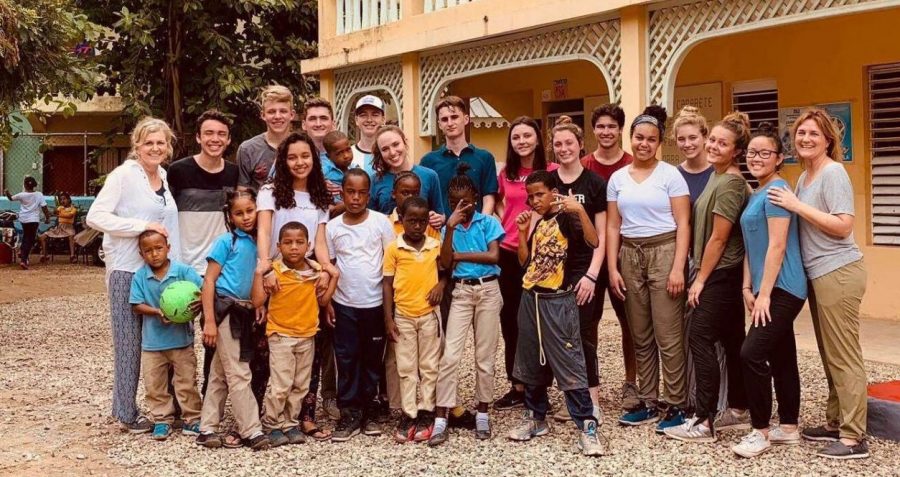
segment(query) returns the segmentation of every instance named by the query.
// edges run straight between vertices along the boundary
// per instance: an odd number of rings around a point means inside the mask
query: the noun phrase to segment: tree
[[[275,83],[285,85],[301,98],[311,93],[316,85],[301,75],[300,60],[316,55],[317,21],[317,4],[315,0],[91,0],[80,0],[80,4],[92,20],[113,30],[115,34],[103,40],[98,46],[105,81],[99,88],[100,92],[118,93],[123,99],[128,117],[133,121],[147,114],[165,118],[179,139],[179,154],[191,149],[194,119],[206,109],[214,107],[237,118],[233,134],[233,144],[260,131],[262,127],[255,99],[260,87]]]
[[[97,76],[93,69],[95,60],[90,54],[79,54],[78,45],[99,38],[101,30],[80,13],[71,0],[0,0],[0,149],[6,149],[12,136],[12,112],[19,110],[28,113],[37,102],[53,104],[66,115],[75,114],[74,100],[88,100],[94,92],[97,82]]]

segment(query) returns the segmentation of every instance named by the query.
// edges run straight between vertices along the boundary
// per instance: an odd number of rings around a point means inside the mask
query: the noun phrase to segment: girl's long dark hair
[[[272,185],[276,209],[287,209],[296,207],[293,185],[294,177],[287,165],[288,150],[293,143],[303,142],[307,144],[312,154],[312,167],[307,180],[307,191],[314,206],[320,209],[327,211],[333,200],[327,189],[321,163],[317,149],[311,138],[305,132],[293,132],[280,144],[276,152],[275,167],[275,176],[269,181]]]
[[[544,143],[540,128],[536,120],[528,116],[521,116],[510,122],[509,132],[507,142],[506,164],[504,169],[506,177],[509,181],[517,181],[519,177],[519,172],[521,168],[521,158],[512,146],[511,141],[512,133],[514,128],[519,125],[524,125],[533,129],[537,139],[533,162],[533,170],[545,170],[547,166]]]
[[[239,198],[244,197],[248,197],[256,204],[256,193],[253,189],[241,190],[237,190],[233,189],[224,191],[225,197],[225,203],[222,209],[225,217],[225,223],[227,228],[232,235],[232,247],[236,242],[238,237],[237,232],[237,228],[231,219],[230,213],[234,203]],[[248,234],[252,237],[256,238],[256,227]]]

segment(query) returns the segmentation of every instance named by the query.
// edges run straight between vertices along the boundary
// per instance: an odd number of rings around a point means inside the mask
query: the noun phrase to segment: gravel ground
[[[877,476],[898,475],[900,444],[870,439],[871,459],[858,461],[831,461],[815,457],[817,445],[807,444],[773,450],[751,461],[734,456],[729,447],[740,440],[742,432],[723,432],[718,444],[692,445],[657,437],[651,427],[625,429],[611,422],[618,416],[618,394],[623,373],[619,352],[619,328],[614,319],[603,319],[600,328],[603,409],[608,421],[601,430],[609,440],[609,456],[587,459],[574,451],[575,426],[555,424],[551,434],[528,443],[511,443],[503,436],[518,419],[519,412],[492,413],[495,438],[479,443],[467,431],[453,432],[449,443],[437,449],[415,444],[397,445],[386,435],[376,438],[359,436],[347,443],[311,443],[256,453],[245,450],[207,450],[197,447],[191,438],[178,435],[163,444],[121,432],[109,418],[112,358],[106,298],[103,294],[34,299],[0,306],[0,429],[6,442],[0,448],[0,474],[17,475],[243,475],[276,474],[389,476],[401,473],[408,475],[663,475],[864,475]],[[801,423],[820,424],[823,418],[826,387],[820,361],[816,354],[800,353],[800,369],[803,385]],[[869,362],[869,381],[896,379],[900,374],[900,367]],[[461,378],[461,398],[471,404],[474,384],[470,351]],[[507,391],[505,379],[497,379],[495,397]],[[554,392],[550,398],[558,406],[560,393]],[[498,364],[498,376],[503,376],[502,364]],[[498,363],[502,363],[502,353],[498,349]],[[94,279],[103,279],[101,270]]]

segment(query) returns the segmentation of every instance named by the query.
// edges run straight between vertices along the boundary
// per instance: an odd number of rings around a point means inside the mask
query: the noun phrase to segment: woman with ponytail
[[[683,423],[686,394],[684,337],[683,329],[685,272],[690,236],[690,207],[688,186],[675,167],[659,161],[656,156],[665,132],[666,110],[654,105],[648,107],[632,122],[630,133],[634,162],[614,173],[608,186],[607,259],[611,289],[625,302],[627,317],[634,341],[637,365],[640,404],[618,419],[622,425],[635,426],[662,421],[657,427],[658,434],[668,427]],[[664,386],[664,398],[659,400],[660,356]]]
[[[744,338],[744,314],[741,289],[743,277],[744,246],[738,221],[747,202],[750,190],[737,164],[745,156],[750,137],[749,119],[745,113],[734,112],[727,115],[711,131],[706,142],[707,159],[714,169],[714,173],[694,205],[693,215],[692,254],[696,276],[688,291],[688,304],[693,310],[688,331],[690,352],[693,358],[696,378],[696,397],[695,416],[679,426],[670,428],[664,433],[669,437],[688,442],[715,442],[717,430],[749,428],[749,416],[740,363],[740,353]],[[720,380],[720,371],[715,345],[720,342],[725,349],[728,379],[728,408],[716,419]]]

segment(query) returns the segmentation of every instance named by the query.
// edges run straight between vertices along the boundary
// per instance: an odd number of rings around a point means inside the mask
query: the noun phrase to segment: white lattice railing
[[[366,29],[400,20],[400,6],[401,0],[336,0],[337,34],[344,34]]]
[[[448,8],[465,4],[472,2],[476,0],[424,0],[424,10],[426,13]]]

